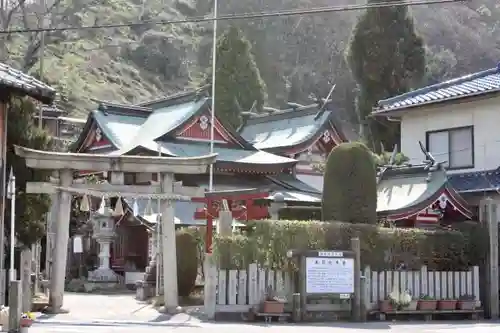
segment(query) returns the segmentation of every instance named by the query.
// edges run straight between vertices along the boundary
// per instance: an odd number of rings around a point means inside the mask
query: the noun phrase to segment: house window
[[[473,126],[427,132],[427,150],[433,155],[437,162],[446,162],[445,165],[450,169],[455,169],[470,168],[474,167]]]

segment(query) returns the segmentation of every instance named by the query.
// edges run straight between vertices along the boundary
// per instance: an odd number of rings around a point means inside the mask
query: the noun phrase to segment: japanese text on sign
[[[354,293],[354,259],[350,258],[336,258],[314,257],[306,257],[306,293],[311,294],[326,294],[330,293],[337,294],[349,294]]]

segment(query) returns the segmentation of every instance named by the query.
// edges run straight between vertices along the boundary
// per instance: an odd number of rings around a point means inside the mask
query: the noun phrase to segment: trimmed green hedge
[[[369,265],[373,270],[393,268],[402,261],[410,268],[419,268],[426,264],[430,269],[443,270],[456,270],[465,269],[473,265],[478,265],[480,261],[485,258],[485,231],[476,223],[461,223],[459,229],[435,231],[417,229],[383,228],[376,225],[333,222],[299,221],[265,221],[248,222],[252,225],[248,231],[228,237],[214,237],[214,255],[221,268],[228,269],[245,268],[251,263],[256,262],[271,269],[295,269],[286,257],[288,249],[329,249],[350,250],[350,238],[357,236],[361,239],[362,265]]]

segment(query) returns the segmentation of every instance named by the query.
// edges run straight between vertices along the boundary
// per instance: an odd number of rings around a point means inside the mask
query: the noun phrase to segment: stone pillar
[[[109,239],[97,239],[98,244],[99,242],[99,247],[100,251],[98,257],[99,255],[99,259],[100,265],[99,269],[105,270],[109,270],[110,268],[110,250],[111,240]]]
[[[218,227],[218,233],[222,236],[230,236],[232,233],[232,226],[233,218],[232,213],[228,206],[227,202],[224,198],[222,201],[222,209],[219,210]]]
[[[58,197],[57,222],[55,229],[55,239],[53,255],[54,256],[53,265],[53,269],[50,283],[49,308],[52,313],[58,313],[62,311],[65,282],[66,268],[68,250],[69,230],[69,223],[71,208],[71,202],[72,196],[70,193],[62,191],[57,192]],[[73,177],[72,170],[69,169],[59,170],[60,187],[70,187],[73,181]]]
[[[269,213],[270,215],[272,220],[279,220],[279,213],[281,209],[286,207],[285,198],[283,194],[279,192],[278,192],[273,195],[271,203],[270,202]]]
[[[163,282],[165,308],[167,312],[174,312],[178,306],[177,272],[177,266],[175,234],[175,213],[173,203],[171,200],[162,200],[161,209],[162,250],[163,262]],[[165,173],[161,175],[161,193],[173,193],[173,174],[169,173]]]
[[[480,201],[480,221],[487,227],[489,239],[489,248],[487,254],[486,298],[485,315],[493,319],[498,319],[500,310],[499,299],[499,275],[498,266],[499,258],[498,239],[499,235],[498,228],[498,223],[499,219],[498,214],[497,203],[490,198],[486,198]],[[477,297],[479,295],[473,295]]]
[[[57,223],[57,218],[59,206],[59,196],[56,192],[56,194],[51,195],[51,206],[50,210],[47,214],[47,220],[46,241],[45,274],[45,278],[49,280],[51,279],[53,267],[53,256],[55,240],[55,231]]]
[[[21,295],[21,281],[17,280],[14,280],[9,282],[9,309],[8,332],[16,332],[19,330],[21,313],[22,313],[21,308],[21,302],[22,304]],[[2,329],[5,330],[5,328]]]
[[[28,248],[23,248],[21,252],[20,268],[21,274],[22,296],[22,311],[27,312],[31,311],[31,306],[32,294],[31,289],[32,255],[32,251]]]

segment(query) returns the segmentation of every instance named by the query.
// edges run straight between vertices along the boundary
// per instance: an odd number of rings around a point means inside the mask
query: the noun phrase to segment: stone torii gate
[[[154,198],[161,199],[161,213],[164,292],[165,308],[170,311],[175,309],[178,305],[174,209],[172,201],[188,201],[193,197],[203,196],[198,188],[187,188],[178,183],[174,182],[174,174],[204,174],[216,159],[216,154],[197,157],[182,158],[143,156],[118,156],[94,154],[49,152],[15,146],[15,151],[17,155],[24,158],[27,166],[34,169],[52,170],[58,175],[56,183],[49,183],[31,182],[27,184],[27,193],[42,193],[53,194],[58,198],[54,202],[55,222],[55,240],[53,270],[50,282],[50,293],[49,300],[51,312],[57,313],[62,311],[69,235],[69,224],[72,195],[112,196]],[[107,171],[111,174],[110,180],[112,184],[76,184],[73,179],[74,171],[92,170]],[[160,185],[124,185],[124,172],[160,173]]]

